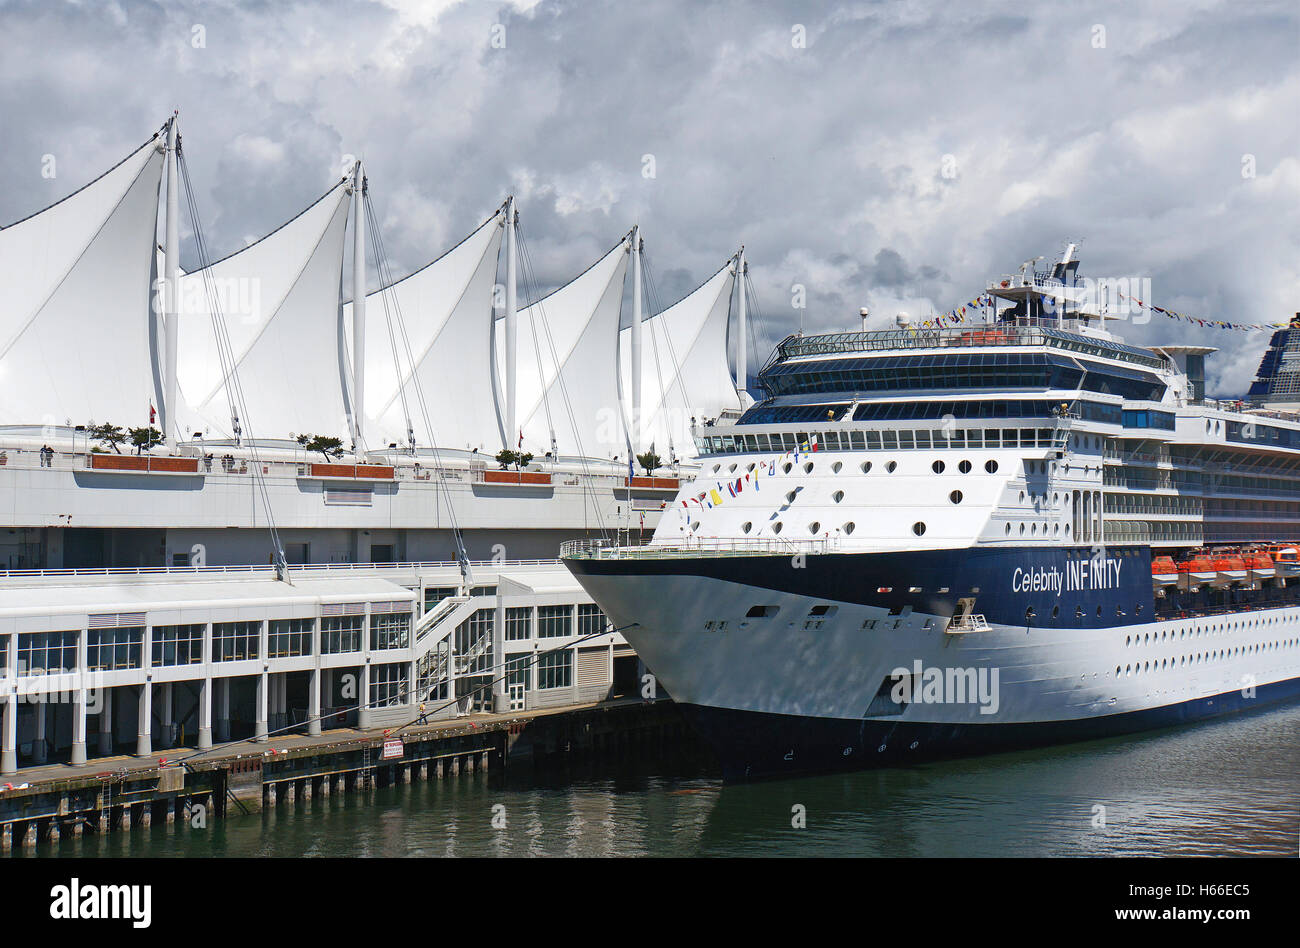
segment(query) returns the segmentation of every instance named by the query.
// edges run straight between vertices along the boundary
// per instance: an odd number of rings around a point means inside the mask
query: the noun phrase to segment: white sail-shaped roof
[[[619,321],[628,253],[626,243],[622,242],[576,279],[519,312],[517,344],[517,413],[522,431],[524,449],[539,456],[550,450],[552,425],[560,454],[602,457],[626,453],[626,437],[619,397],[618,362]],[[498,354],[503,352],[504,326],[497,325]],[[519,431],[509,437],[512,446],[518,441]],[[498,355],[498,369],[505,360]]]
[[[727,330],[734,275],[730,263],[686,297],[643,322],[641,350],[642,404],[641,451],[653,447],[664,459],[668,459],[670,446],[680,456],[693,456],[694,448],[690,430],[691,419],[716,418],[723,409],[739,409],[740,403],[729,368],[727,353]],[[631,366],[630,328],[621,332],[620,357],[627,416],[631,415]]]
[[[418,443],[426,444],[430,425],[439,447],[498,449],[501,440],[492,384],[493,291],[503,227],[498,213],[441,257],[382,291],[367,294],[365,400],[369,417],[367,443],[380,447],[392,443],[406,447],[408,413]],[[344,334],[351,363],[352,303],[344,303]],[[419,393],[432,417],[426,421],[421,411]],[[398,312],[405,330],[405,341],[397,320]]]
[[[177,365],[182,438],[199,431],[232,436],[227,379],[218,352],[206,279],[215,287],[247,413],[241,420],[242,435],[264,439],[283,439],[292,434],[311,433],[348,439],[349,422],[340,346],[340,285],[349,201],[344,182],[340,182],[307,210],[261,240],[203,269],[182,276]]]
[[[163,156],[154,137],[107,173],[55,205],[0,230],[0,425],[112,423],[123,426],[148,424],[150,405],[157,406],[158,397],[151,355],[151,274]]]

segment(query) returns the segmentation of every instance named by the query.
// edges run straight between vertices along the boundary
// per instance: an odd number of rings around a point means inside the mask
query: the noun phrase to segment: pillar
[[[205,675],[200,684],[199,705],[199,728],[197,742],[197,747],[200,751],[212,748],[212,692],[214,681],[210,675]]]
[[[16,688],[4,698],[2,734],[0,741],[0,773],[11,775],[17,772],[17,712],[18,708]],[[11,690],[15,687],[10,683]]]
[[[147,680],[140,686],[138,702],[138,731],[136,756],[148,756],[152,754],[151,738],[152,716],[152,683]]]
[[[361,667],[361,680],[358,699],[359,710],[358,715],[358,727],[362,729],[369,728],[371,715],[368,707],[369,699],[370,675],[370,665],[367,660]]]
[[[85,764],[87,759],[86,741],[87,737],[87,706],[88,694],[83,682],[79,682],[74,696],[73,707],[73,732],[70,762],[74,765]]]
[[[256,716],[254,740],[263,742],[268,740],[268,705],[269,673],[264,670],[258,677],[256,692]]]
[[[309,681],[308,735],[313,736],[319,736],[322,730],[320,721],[321,707],[321,669],[317,668],[310,671]]]

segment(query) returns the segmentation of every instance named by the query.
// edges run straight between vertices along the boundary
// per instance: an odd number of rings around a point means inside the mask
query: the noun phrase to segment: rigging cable
[[[273,564],[278,578],[286,582],[290,581],[287,561],[275,522],[269,492],[238,373],[238,367],[210,265],[210,257],[187,164],[178,133],[176,161],[179,168],[196,243],[202,277],[227,395],[236,446],[240,443],[241,427],[240,418],[247,427],[248,445],[253,463],[254,482],[263,507],[273,548],[272,553]]]

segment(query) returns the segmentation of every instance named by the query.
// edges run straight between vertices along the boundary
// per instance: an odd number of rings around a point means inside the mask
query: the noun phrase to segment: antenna
[[[863,332],[867,331],[869,312],[869,308],[865,306],[860,308],[859,314],[861,319],[861,328]]]

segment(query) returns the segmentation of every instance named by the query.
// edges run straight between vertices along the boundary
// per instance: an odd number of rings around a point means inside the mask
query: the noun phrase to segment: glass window
[[[407,703],[408,679],[408,663],[373,664],[370,671],[369,704],[372,708],[392,707]]]
[[[78,631],[50,631],[52,632],[22,633],[18,634],[17,663],[17,676],[76,671]]]
[[[530,639],[532,635],[532,607],[510,607],[505,610],[505,640],[510,641],[520,641]]]
[[[384,649],[405,648],[409,646],[411,617],[409,613],[392,613],[388,614],[374,614],[370,616],[370,648],[375,650]]]
[[[125,628],[93,629],[88,631],[87,646],[87,669],[92,670],[108,671],[138,668],[142,667],[142,646],[144,629],[140,627]]]
[[[312,638],[315,620],[311,618],[276,619],[270,622],[268,633],[268,653],[271,658],[312,655]]]
[[[321,619],[321,654],[336,654],[361,651],[362,616],[328,616]]]
[[[544,638],[562,637],[572,635],[573,608],[568,605],[538,607],[538,617],[539,637]]]
[[[259,655],[259,639],[261,627],[261,621],[233,622],[214,623],[212,637],[213,661],[219,662],[257,659]]]
[[[572,673],[573,653],[571,649],[565,649],[560,651],[542,655],[537,664],[537,674],[539,690],[567,687],[572,684]]]
[[[152,664],[156,666],[175,666],[201,663],[203,638],[206,626],[202,624],[156,626],[152,628],[151,641]]]
[[[593,604],[578,604],[577,613],[578,634],[583,636],[603,632],[608,624],[606,618],[597,605]]]

